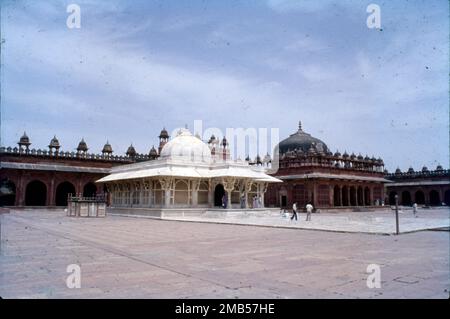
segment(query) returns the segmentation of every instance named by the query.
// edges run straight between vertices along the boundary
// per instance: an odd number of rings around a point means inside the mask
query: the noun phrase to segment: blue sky
[[[398,166],[404,170],[411,166],[419,170],[424,164],[433,169],[439,163],[448,168],[449,149],[448,44],[449,36],[448,1],[312,1],[306,0],[222,1],[12,1],[2,1],[1,22],[2,51],[1,90],[1,146],[14,145],[25,129],[35,148],[45,148],[55,133],[66,151],[73,151],[83,136],[92,152],[99,152],[108,138],[117,154],[123,154],[131,142],[142,154],[158,143],[157,136],[164,125],[169,130],[203,120],[203,127],[218,127],[224,131],[228,127],[280,128],[280,139],[297,130],[298,120],[302,121],[304,130],[321,139],[332,149],[383,158],[390,172]],[[371,2],[381,7],[381,30],[368,29],[366,8]],[[68,29],[66,8],[72,2],[81,7],[81,29]]]

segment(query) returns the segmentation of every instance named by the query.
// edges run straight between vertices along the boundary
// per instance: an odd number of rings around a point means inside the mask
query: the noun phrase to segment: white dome
[[[211,152],[207,144],[197,137],[193,136],[191,132],[187,129],[180,129],[176,137],[171,140],[165,144],[161,151],[160,158],[163,159],[179,159],[184,161],[199,162],[205,162],[209,163],[211,160]]]

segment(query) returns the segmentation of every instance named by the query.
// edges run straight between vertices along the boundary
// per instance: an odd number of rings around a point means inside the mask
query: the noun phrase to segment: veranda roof
[[[225,177],[248,178],[258,181],[271,182],[282,182],[282,181],[260,171],[257,171],[249,167],[237,167],[231,166],[218,168],[198,167],[176,166],[171,166],[149,167],[135,170],[121,171],[115,172],[98,180],[99,183],[104,182],[155,177],[157,176],[164,177],[198,178],[216,178]]]

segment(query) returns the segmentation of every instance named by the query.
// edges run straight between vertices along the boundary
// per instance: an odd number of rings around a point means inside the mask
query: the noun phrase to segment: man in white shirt
[[[292,214],[291,220],[293,220],[294,216],[296,221],[298,220],[297,217],[297,204],[298,203],[294,202],[292,207],[293,211],[293,216]]]
[[[312,206],[309,202],[306,206],[306,211],[307,215],[306,217],[306,221],[311,221],[311,214],[313,210],[313,204]]]

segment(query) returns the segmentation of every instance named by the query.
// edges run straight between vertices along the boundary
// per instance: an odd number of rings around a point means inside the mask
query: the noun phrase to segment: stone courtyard
[[[226,211],[218,209],[213,211],[208,211],[199,216],[192,216],[168,215],[163,218],[169,220],[245,225],[315,230],[356,233],[382,234],[387,235],[396,233],[396,222],[395,211],[390,209],[384,209],[379,211],[343,212],[331,212],[313,213],[311,221],[305,221],[306,213],[298,213],[298,220],[291,220],[292,213],[287,211],[280,212],[278,209],[270,209],[253,212],[252,210],[243,211],[235,210]],[[447,229],[450,227],[450,211],[447,207],[428,209],[420,209],[418,213],[414,215],[411,208],[402,207],[399,211],[399,233],[406,233],[424,230]]]
[[[226,218],[196,222],[117,216],[109,215],[105,218],[68,218],[62,210],[12,210],[7,214],[1,214],[0,293],[1,298],[449,298],[449,254],[448,209],[421,211],[415,220],[407,210],[401,213],[401,228],[412,231],[397,236],[365,233],[373,224],[383,230],[383,224],[391,227],[392,211],[376,215],[360,213],[328,214],[315,214],[310,225],[305,227],[304,214],[300,214],[299,223],[291,222],[282,216],[262,217],[260,226],[250,224],[254,222],[250,216],[245,226]],[[75,263],[81,267],[81,288],[70,289],[66,286],[67,266]],[[367,288],[367,266],[375,263],[381,267],[381,288]],[[349,223],[353,225],[348,233],[342,226]],[[269,224],[270,219],[277,222],[273,225]]]

